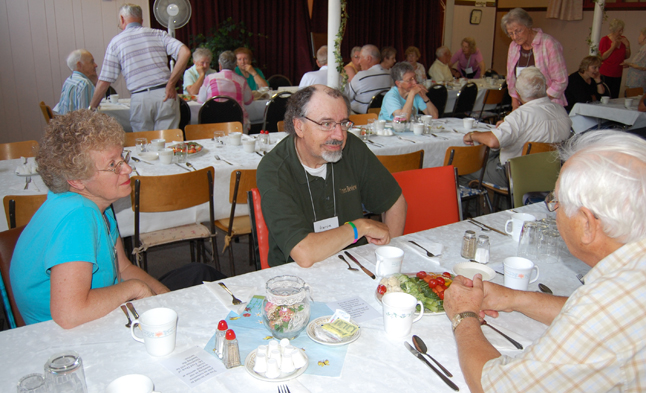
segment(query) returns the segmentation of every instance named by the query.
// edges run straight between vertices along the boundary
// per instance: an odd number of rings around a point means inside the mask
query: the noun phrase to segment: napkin
[[[232,296],[227,292],[216,282],[203,282],[207,288],[218,298],[227,309],[240,315],[250,300],[258,291],[256,287],[243,286],[226,284],[229,289],[236,297],[243,302],[237,306],[232,304]]]
[[[514,345],[501,335],[489,327],[481,326],[483,333],[487,339],[494,347],[500,351],[520,351]],[[525,350],[533,342],[518,334],[517,332],[513,332],[505,328],[494,325],[493,326],[497,329],[522,345]],[[491,325],[488,319],[487,323]]]
[[[15,173],[19,174],[20,175],[28,175],[32,174],[36,175],[38,167],[34,160],[34,158],[28,159],[30,158],[20,157],[20,162],[25,162],[25,160],[27,160],[27,164],[21,164],[16,167]]]
[[[443,245],[439,243],[431,242],[427,240],[421,240],[418,238],[414,238],[410,237],[406,240],[398,240],[398,242],[402,248],[412,250],[416,253],[424,258],[433,262],[440,265],[440,257],[443,249]],[[436,256],[437,257],[428,257],[426,252],[420,248],[409,242],[408,240],[413,240]]]

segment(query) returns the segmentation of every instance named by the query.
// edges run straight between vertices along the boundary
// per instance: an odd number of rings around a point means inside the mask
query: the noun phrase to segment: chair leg
[[[484,198],[490,213],[493,213],[493,209],[489,196],[488,192],[485,192],[484,194]]]
[[[211,246],[211,253],[212,257],[216,270],[220,271],[219,254],[218,256],[216,237],[212,237],[210,240]]]
[[[254,266],[256,261],[255,260],[255,259],[253,251],[253,242],[252,235],[250,234],[248,235],[249,247],[249,264],[250,266]]]
[[[233,244],[230,243],[228,248],[229,252],[230,265],[230,269],[233,277],[234,275],[235,277],[235,271],[234,258],[232,248]]]
[[[143,270],[147,272],[147,251],[144,251],[143,254]]]
[[[191,262],[194,262],[195,260],[195,252],[194,247],[195,245],[193,240],[189,241],[190,246]]]

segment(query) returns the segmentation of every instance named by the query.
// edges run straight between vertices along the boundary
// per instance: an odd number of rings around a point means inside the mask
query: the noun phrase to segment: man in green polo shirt
[[[361,140],[352,134],[348,134],[350,106],[348,100],[340,91],[321,85],[313,85],[298,91],[289,101],[285,117],[285,128],[289,135],[264,157],[258,168],[257,181],[262,200],[262,210],[269,232],[269,265],[274,266],[294,261],[303,267],[309,267],[349,246],[370,243],[381,245],[389,243],[391,238],[403,235],[406,212],[406,203],[398,183]],[[384,213],[384,223],[363,218],[363,206],[372,213]]]

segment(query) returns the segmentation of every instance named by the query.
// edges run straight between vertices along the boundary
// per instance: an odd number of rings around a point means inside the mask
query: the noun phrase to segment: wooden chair
[[[164,139],[168,142],[175,141],[184,141],[184,136],[182,130],[178,129],[169,129],[165,130],[146,131],[130,132],[125,133],[124,147],[131,147],[135,146],[135,140],[138,138],[146,138],[149,143],[154,139]]]
[[[41,194],[37,195],[8,195],[3,198],[4,209],[9,229],[27,225],[35,213],[45,201],[47,198],[47,194]]]
[[[223,131],[227,135],[231,132],[243,132],[243,127],[241,122],[228,122],[226,123],[216,123],[198,124],[186,125],[185,132],[186,140],[213,139],[215,131]]]
[[[37,152],[38,152],[39,146],[38,142],[32,140],[27,141],[6,143],[0,144],[0,160],[17,159],[21,157],[35,157]]]
[[[215,221],[215,226],[219,229],[225,232],[225,243],[223,251],[229,248],[230,267],[232,275],[235,275],[235,271],[234,260],[231,241],[241,236],[247,235],[251,237],[251,225],[250,216],[243,216],[235,217],[235,210],[238,203],[242,204],[247,203],[247,192],[256,187],[256,169],[251,170],[238,170],[231,173],[230,186],[230,194],[231,212],[229,218]],[[250,237],[249,246],[249,258],[251,263],[253,263],[252,246],[252,241]]]
[[[10,265],[15,246],[24,228],[19,226],[18,228],[10,229],[6,231],[0,232],[0,274],[2,279],[0,283],[3,286],[0,291],[1,292],[5,309],[9,322],[11,328],[26,326],[25,323],[19,311],[14,297],[10,280]]]
[[[278,74],[275,74],[268,78],[267,82],[269,86],[272,90],[278,90],[279,87],[288,86],[293,86],[291,81],[286,76]]]
[[[285,128],[284,121],[278,121],[277,124],[277,131],[280,132],[284,132],[285,130]]]
[[[527,142],[523,145],[522,154],[523,156],[526,155],[545,152],[554,151],[558,150],[558,144],[538,142]]]
[[[561,167],[561,162],[558,156],[555,152],[550,151],[548,152],[539,153],[513,158],[508,160],[509,177],[512,207],[518,207],[523,206],[523,197],[526,193],[533,192],[549,192],[554,189]]]
[[[46,123],[49,123],[51,119],[53,119],[55,115],[54,114],[50,106],[46,105],[42,100],[39,105],[43,115],[46,121]]]
[[[200,109],[198,115],[198,124],[210,123],[237,122],[244,124],[244,113],[242,108],[236,100],[227,96],[218,95],[207,100]]]
[[[459,195],[457,191],[457,171],[452,165],[448,166],[419,169],[394,173],[393,175],[401,187],[408,206],[404,234],[408,234],[457,222],[461,220],[461,205]]]
[[[494,90],[488,89],[485,94],[482,109],[478,112],[471,112],[470,115],[480,121],[489,120],[497,121],[499,118],[497,111],[485,111],[485,106],[490,105],[496,105],[496,108],[501,105],[506,93],[506,89]]]
[[[208,240],[211,245],[211,253],[215,266],[219,271],[219,261],[215,239],[213,188],[214,167],[208,167],[200,170],[173,175],[159,176],[134,176],[132,184],[131,201],[134,213],[134,233],[133,240],[135,248],[133,252],[137,265],[147,271],[147,249],[155,246],[189,240],[200,240],[198,247],[198,262],[201,250],[206,261],[206,255],[202,240]],[[200,205],[208,202],[210,218],[208,226],[198,223],[189,224],[177,227],[142,233],[140,229],[140,213],[167,212],[181,210]],[[195,257],[191,243],[191,261],[195,261]]]
[[[459,187],[460,197],[462,202],[468,201],[474,199],[484,198],[491,213],[493,211],[487,190],[483,188],[482,181],[485,171],[488,159],[489,151],[489,147],[483,144],[471,146],[452,146],[446,149],[444,162],[444,166],[452,165],[458,170],[458,176],[468,175],[480,171],[480,175],[476,187]],[[476,206],[476,214],[481,215],[481,204],[479,201]]]
[[[626,98],[630,97],[639,96],[644,94],[643,87],[635,87],[633,88],[627,88],[624,93],[624,94]]]
[[[376,114],[378,117],[381,111],[381,108],[369,108],[367,112],[369,114]]]
[[[371,119],[377,120],[378,116],[372,113],[367,113],[369,114],[359,114],[351,115],[349,116],[349,120],[353,122],[356,125],[366,125],[368,124],[368,120]]]
[[[377,157],[384,167],[389,170],[390,173],[405,171],[416,169],[421,169],[423,166],[424,150],[420,150],[415,152],[398,155],[382,155]]]
[[[256,188],[254,188],[247,192],[247,200],[249,208],[253,243],[254,243],[254,253],[256,260],[257,269],[266,269],[270,267],[268,263],[268,256],[269,244],[268,240],[269,232],[262,212],[260,191]]]
[[[277,132],[277,122],[284,119],[288,101],[292,94],[291,92],[285,91],[274,94],[265,106],[264,118],[262,130],[272,132]]]

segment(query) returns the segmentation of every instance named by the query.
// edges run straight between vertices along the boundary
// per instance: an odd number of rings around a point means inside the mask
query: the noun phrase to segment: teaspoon
[[[359,270],[356,268],[351,267],[351,266],[347,260],[345,260],[345,259],[342,255],[338,255],[339,258],[345,262],[348,266],[348,270],[357,271]]]
[[[453,376],[449,371],[430,355],[427,352],[427,348],[424,342],[419,336],[413,335],[412,339],[415,347],[419,352],[427,356],[440,367],[445,374],[449,377],[453,377]]]
[[[538,287],[541,291],[542,292],[550,294],[553,294],[552,290],[548,287],[545,285],[539,282]]]

